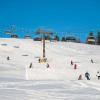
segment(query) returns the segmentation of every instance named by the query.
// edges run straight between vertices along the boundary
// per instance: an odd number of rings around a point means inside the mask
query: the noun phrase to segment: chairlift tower
[[[36,34],[41,34],[42,35],[42,39],[43,49],[42,48],[43,54],[41,60],[40,58],[41,62],[46,62],[46,58],[45,49],[45,36],[46,32],[44,30],[40,29],[39,28],[36,32]]]
[[[46,56],[45,43],[45,34],[49,34],[48,35],[52,34],[52,32],[43,30],[44,29],[38,29],[36,32],[36,34],[41,34],[42,36],[42,48],[43,46],[42,50],[43,54],[41,60],[40,58],[41,62],[46,62],[47,59]]]

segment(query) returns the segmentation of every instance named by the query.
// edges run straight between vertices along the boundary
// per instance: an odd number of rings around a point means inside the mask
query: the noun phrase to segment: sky
[[[19,37],[23,37],[26,33],[27,34],[33,35],[38,28],[43,28],[52,31],[56,33],[60,36],[74,35],[78,37],[83,41],[85,41],[88,34],[88,33],[92,31],[96,35],[97,32],[100,31],[100,0],[0,0],[0,36],[3,37],[7,37],[6,33],[5,35],[3,31],[9,29],[9,27],[14,26],[15,30],[16,30],[14,33],[19,35]]]

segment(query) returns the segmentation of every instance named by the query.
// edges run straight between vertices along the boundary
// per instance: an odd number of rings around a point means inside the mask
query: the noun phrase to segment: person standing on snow
[[[94,63],[93,59],[91,59],[91,63]]]
[[[31,62],[29,68],[32,68],[32,64]]]
[[[11,57],[7,56],[7,60],[10,60],[10,58]]]
[[[40,57],[38,60],[39,64],[41,60],[40,61]]]
[[[98,70],[96,75],[98,78],[99,81],[100,79],[100,72]]]
[[[90,80],[90,75],[87,71],[85,74],[86,79],[89,80]]]
[[[80,74],[78,78],[78,80],[82,80],[82,75]]]
[[[50,67],[48,63],[47,63],[46,67],[49,68]]]
[[[77,65],[75,63],[74,68],[75,69],[77,69]]]
[[[73,65],[73,61],[71,59],[71,65]]]

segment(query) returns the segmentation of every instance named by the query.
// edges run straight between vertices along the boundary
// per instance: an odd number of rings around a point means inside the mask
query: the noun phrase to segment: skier
[[[73,65],[73,61],[71,59],[71,65]]]
[[[90,75],[87,71],[85,74],[86,79],[89,80],[90,80]]]
[[[40,57],[38,60],[39,64],[40,62]]]
[[[47,63],[46,67],[49,68],[50,67],[48,63]]]
[[[93,59],[91,59],[91,63],[94,63]]]
[[[82,75],[80,74],[78,78],[78,80],[82,80]]]
[[[98,70],[96,75],[98,78],[99,81],[100,79],[100,72]]]
[[[7,60],[10,60],[10,58],[11,57],[7,56]]]
[[[75,69],[77,69],[77,65],[75,63],[74,68]]]
[[[32,68],[32,64],[31,62],[29,68]]]

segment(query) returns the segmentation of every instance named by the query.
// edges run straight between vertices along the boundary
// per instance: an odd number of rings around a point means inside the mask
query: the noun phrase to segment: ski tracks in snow
[[[92,93],[94,95],[92,96],[91,97],[95,96],[94,98],[95,100],[98,100],[99,96],[98,93],[99,95],[100,89],[100,84],[98,83],[96,83],[92,81],[25,81],[17,82],[19,81],[14,82],[10,81],[12,82],[7,82],[7,83],[4,81],[0,83],[0,93],[1,91],[0,97],[2,97],[3,94],[3,96],[4,98],[5,96],[3,93],[2,95],[2,90],[3,92],[4,90],[6,95],[6,90],[7,91],[7,95],[6,98],[8,99],[2,99],[5,100],[11,100],[8,98],[14,98],[16,95],[16,99],[13,100],[18,100],[18,98],[20,98],[19,100],[81,100],[81,98],[84,98],[84,100],[89,100],[85,98],[89,98]],[[97,95],[94,94],[93,91],[91,93],[90,91],[95,89],[97,91]],[[87,94],[81,91],[86,91],[87,89],[90,94]],[[80,96],[80,97],[78,96],[79,94]],[[96,95],[97,97],[97,99],[96,99]],[[93,100],[92,98],[91,100]],[[76,98],[78,99],[75,99]]]
[[[94,82],[89,80],[90,81],[80,81],[74,82],[77,84],[81,87],[86,88],[90,88],[100,91],[100,81],[98,79],[98,82]]]

